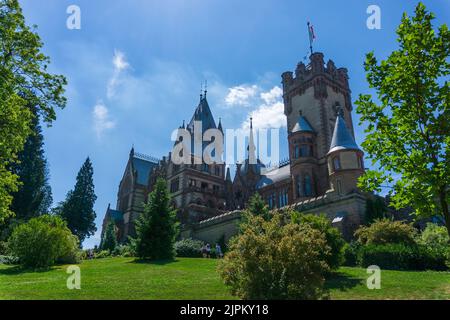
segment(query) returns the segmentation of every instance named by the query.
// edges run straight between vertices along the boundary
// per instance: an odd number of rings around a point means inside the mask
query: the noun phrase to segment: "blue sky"
[[[95,1],[77,0],[21,0],[27,24],[38,24],[38,31],[45,44],[44,51],[52,60],[51,71],[65,75],[69,83],[67,90],[68,103],[66,109],[58,112],[58,118],[51,128],[45,129],[46,151],[50,167],[52,189],[55,203],[62,201],[75,182],[75,176],[86,157],[90,156],[94,164],[96,192],[98,197],[95,207],[99,230],[108,202],[115,206],[118,188],[132,143],[139,152],[161,157],[170,151],[170,134],[185,118],[188,122],[198,101],[201,81],[208,80],[208,98],[214,117],[222,119],[224,126],[230,128],[244,128],[250,115],[255,118],[256,126],[281,127],[281,139],[284,133],[279,86],[282,72],[291,70],[307,55],[309,46],[306,22],[311,20],[317,35],[314,50],[325,53],[325,59],[333,59],[337,66],[348,68],[353,101],[362,93],[369,93],[363,68],[364,54],[372,50],[382,59],[397,47],[395,32],[404,11],[411,13],[417,1],[383,0],[306,1],[254,0],[166,0]],[[440,24],[450,22],[450,4],[446,1],[424,1],[425,5],[438,15],[435,23]],[[366,27],[367,7],[374,4],[381,8],[381,30],[370,30]],[[81,30],[66,29],[67,8],[71,4],[81,8]],[[357,125],[359,119],[353,114],[358,144],[364,139],[363,127]],[[84,243],[87,248],[99,242],[99,232]]]

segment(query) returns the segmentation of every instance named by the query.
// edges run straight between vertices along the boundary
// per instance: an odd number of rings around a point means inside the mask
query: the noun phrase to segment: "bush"
[[[182,239],[184,240],[177,241],[174,245],[175,250],[177,258],[178,257],[202,257],[201,249],[203,245],[203,242],[201,241],[190,239]]]
[[[0,241],[0,255],[4,255],[7,254],[8,250],[7,247],[7,243],[2,241]]]
[[[375,245],[371,244],[367,245],[361,246],[358,252],[358,264],[363,267],[367,267],[371,265],[376,265],[383,269],[404,270],[439,270],[437,271],[447,270],[446,260],[448,256],[448,250],[434,250],[422,245],[389,244],[381,245]]]
[[[46,215],[31,219],[27,222],[16,227],[13,232],[8,241],[8,247],[12,255],[18,257],[21,265],[31,268],[45,268],[53,265],[58,262],[61,263],[75,263],[76,258],[79,254],[78,239],[71,233],[66,224],[60,217]]]
[[[359,251],[362,245],[358,242],[357,241],[353,241],[349,243],[346,243],[343,250],[344,252],[344,265],[353,267],[358,265],[358,257]]]
[[[111,252],[108,250],[103,250],[94,254],[94,259],[101,259],[111,257]]]
[[[345,242],[342,236],[340,231],[332,226],[331,221],[327,217],[323,215],[303,214],[295,212],[291,214],[292,222],[297,223],[304,224],[308,224],[308,225],[324,234],[328,245],[331,249],[329,253],[327,254],[324,253],[324,258],[327,263],[332,270],[338,269],[340,265],[344,262],[344,248]]]
[[[384,219],[380,220],[377,220],[369,226],[362,226],[354,233],[360,243],[365,244],[383,245],[386,244],[402,244],[411,245],[415,243],[416,230],[409,224],[404,223],[400,221],[392,221],[388,219]]]
[[[112,253],[113,256],[128,257],[134,257],[135,255],[135,253],[133,249],[130,245],[120,245],[116,247],[115,248]]]
[[[11,265],[19,264],[19,259],[16,257],[10,256],[0,255],[0,264]]]
[[[432,223],[428,223],[426,227],[422,233],[417,237],[416,241],[420,244],[426,246],[430,248],[435,248],[444,249],[450,247],[450,239],[447,230],[445,226],[439,226]]]
[[[306,224],[282,223],[281,215],[277,214],[270,221],[265,221],[264,217],[258,216],[250,217],[241,233],[230,241],[228,253],[219,265],[219,272],[224,281],[231,289],[232,293],[243,299],[317,299],[326,297],[324,287],[324,276],[330,269],[323,257],[323,253],[330,250],[326,242],[325,235]]]

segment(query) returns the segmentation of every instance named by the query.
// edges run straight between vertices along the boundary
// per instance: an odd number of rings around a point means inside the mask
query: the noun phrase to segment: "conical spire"
[[[221,122],[221,118],[219,118],[218,130],[219,130],[223,133],[222,123]]]
[[[250,130],[249,139],[248,154],[249,164],[256,164],[256,147],[254,142],[253,129],[253,122],[252,124],[253,118],[250,118]]]
[[[333,135],[329,153],[339,150],[360,150],[354,139],[354,138],[348,129],[346,125],[345,121],[343,117],[343,109],[339,108]]]
[[[226,176],[226,180],[227,182],[231,182],[232,181],[231,178],[230,168],[228,167],[227,166]]]

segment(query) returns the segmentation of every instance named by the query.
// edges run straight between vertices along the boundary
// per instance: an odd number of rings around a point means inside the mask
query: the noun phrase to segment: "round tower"
[[[316,140],[316,133],[306,118],[302,115],[302,111],[300,110],[298,119],[288,136],[291,172],[293,187],[293,195],[295,200],[300,200],[316,196],[318,195],[317,181],[317,175],[316,177],[318,163],[317,159]]]
[[[331,144],[327,157],[328,168],[330,180],[331,189],[341,195],[345,195],[358,190],[357,185],[358,179],[364,172],[364,162],[363,158],[364,154],[356,143],[353,136],[347,126],[344,119],[344,111],[339,106]]]

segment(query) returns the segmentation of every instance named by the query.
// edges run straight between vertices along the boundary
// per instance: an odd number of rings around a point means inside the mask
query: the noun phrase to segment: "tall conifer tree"
[[[94,205],[97,198],[95,194],[93,179],[93,165],[88,157],[77,175],[76,182],[74,189],[68,192],[65,202],[64,200],[55,211],[67,222],[69,228],[79,239],[81,245],[87,236],[88,237],[94,234],[97,229],[95,225],[95,221],[96,215],[94,211]]]

